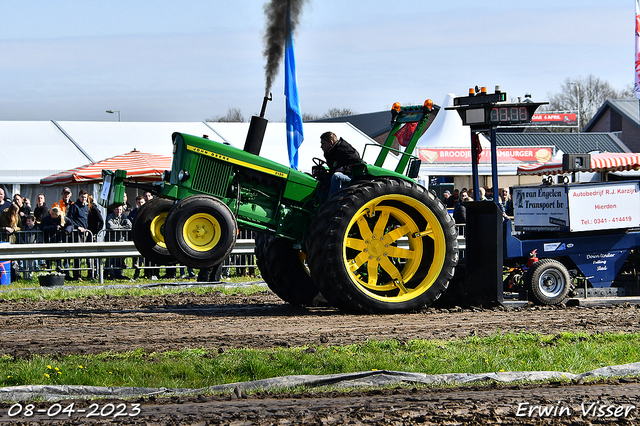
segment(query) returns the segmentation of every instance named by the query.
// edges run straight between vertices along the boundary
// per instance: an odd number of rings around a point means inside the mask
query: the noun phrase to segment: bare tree
[[[355,111],[349,108],[331,108],[325,113],[320,115],[316,115],[305,113],[302,114],[303,121],[309,121],[346,116],[358,114]]]
[[[210,122],[243,122],[245,121],[240,109],[238,108],[231,108],[231,106],[228,110],[226,115],[221,115],[211,118],[206,119],[205,121]]]
[[[549,105],[543,109],[551,111],[578,111],[580,119],[579,127],[581,131],[585,127],[598,110],[607,99],[628,99],[633,97],[634,93],[631,85],[621,90],[614,89],[608,82],[601,79],[590,74],[585,79],[581,76],[570,78],[566,78],[559,93],[554,94],[548,93]]]

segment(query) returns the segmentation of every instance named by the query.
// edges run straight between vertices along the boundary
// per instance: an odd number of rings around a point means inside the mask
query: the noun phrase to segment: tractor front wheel
[[[356,184],[337,193],[319,209],[310,229],[307,245],[311,272],[322,293],[332,305],[349,312],[392,313],[414,311],[432,303],[446,290],[458,260],[457,232],[453,220],[442,203],[422,186],[401,179],[387,178]]]
[[[160,265],[171,265],[177,263],[168,250],[165,242],[164,233],[164,227],[166,218],[173,205],[173,201],[155,197],[140,207],[133,222],[132,231],[133,240],[136,248],[145,259],[153,263]]]
[[[167,217],[165,227],[165,240],[169,251],[180,263],[193,268],[209,268],[217,265],[227,258],[235,246],[237,235],[237,223],[229,207],[217,198],[206,195],[194,195],[181,200],[173,207]]]

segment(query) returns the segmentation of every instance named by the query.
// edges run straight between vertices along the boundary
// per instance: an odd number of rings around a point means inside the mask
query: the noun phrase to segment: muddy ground
[[[637,332],[640,325],[640,304],[546,308],[531,306],[519,307],[426,309],[418,313],[398,315],[346,315],[330,307],[296,308],[283,303],[269,291],[251,296],[214,294],[200,295],[187,291],[180,294],[157,297],[96,297],[71,301],[13,302],[0,300],[0,353],[25,359],[35,354],[73,354],[131,350],[137,348],[158,351],[200,347],[216,349],[238,347],[266,348],[280,346],[341,345],[375,339],[449,339],[472,335],[485,336],[493,333],[526,331],[547,334],[582,331],[592,333],[610,331]],[[122,424],[157,425],[252,424],[545,424],[589,424],[610,423],[613,419],[629,424],[639,424],[640,384],[635,378],[592,383],[554,384],[542,386],[495,385],[490,387],[470,386],[453,390],[435,390],[403,388],[376,391],[321,394],[313,393],[274,396],[263,394],[215,396],[206,395],[168,398],[145,398],[135,402],[141,404],[139,415],[116,419]],[[76,416],[69,420],[41,415],[28,418],[8,417],[9,404],[0,404],[0,420],[21,424],[111,424],[113,419]],[[92,403],[76,401],[77,406]]]

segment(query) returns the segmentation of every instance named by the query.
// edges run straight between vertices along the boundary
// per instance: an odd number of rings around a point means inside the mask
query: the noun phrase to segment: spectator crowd
[[[36,204],[32,209],[30,200],[16,193],[12,200],[7,199],[4,189],[0,186],[0,241],[18,244],[37,243],[88,242],[102,240],[107,241],[123,241],[128,240],[138,210],[154,196],[149,192],[136,197],[134,209],[129,203],[125,192],[123,205],[115,206],[104,219],[93,197],[84,189],[80,191],[74,202],[71,189],[67,186],[62,189],[60,199],[48,207],[44,194],[38,194]],[[55,261],[18,261],[16,269],[23,272],[25,279],[32,279],[34,272],[43,270],[64,272],[66,281],[83,281],[82,272],[86,271],[85,279],[97,279],[97,259],[75,259],[71,260],[62,258]],[[132,278],[137,279],[143,269],[145,278],[153,280],[160,278],[172,279],[177,277],[178,267],[165,267],[165,276],[159,275],[161,265],[156,265],[142,258],[132,260],[131,265],[135,270]],[[126,264],[124,258],[111,258],[106,261],[105,272],[106,278],[117,279],[129,279],[122,274]],[[179,267],[180,278],[195,278],[197,273],[191,268]],[[199,275],[207,282],[211,271],[206,270]]]

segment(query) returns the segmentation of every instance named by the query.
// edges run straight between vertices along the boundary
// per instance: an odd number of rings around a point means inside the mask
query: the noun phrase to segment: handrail
[[[28,244],[0,244],[0,261],[15,260],[56,260],[62,258],[76,259],[79,258],[104,258],[127,257],[142,257],[131,240],[122,242],[99,242],[77,243],[50,243]],[[254,253],[255,243],[253,239],[238,239],[234,248],[231,253],[233,255],[249,255]]]

